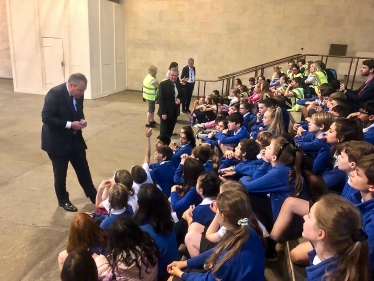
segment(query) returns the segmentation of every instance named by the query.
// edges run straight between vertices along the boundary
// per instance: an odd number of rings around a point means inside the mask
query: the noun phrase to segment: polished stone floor
[[[0,239],[0,280],[60,280],[57,262],[57,254],[66,247],[69,225],[73,215],[58,207],[53,186],[53,176],[51,163],[46,153],[40,149],[41,118],[44,96],[13,92],[12,80],[0,79],[0,204],[0,222],[1,226]],[[135,164],[143,163],[145,142],[144,131],[146,105],[142,100],[140,92],[126,91],[96,100],[85,100],[84,111],[88,126],[83,133],[88,147],[87,156],[95,187],[102,181],[112,176],[113,172],[119,169],[129,169]],[[67,185],[71,201],[81,212],[93,210],[93,206],[85,196],[78,182],[73,169],[69,167]],[[281,261],[267,267],[266,275],[268,280],[286,280]],[[183,115],[177,124],[176,130],[187,123],[187,116]],[[153,141],[159,132],[157,127],[154,131]]]

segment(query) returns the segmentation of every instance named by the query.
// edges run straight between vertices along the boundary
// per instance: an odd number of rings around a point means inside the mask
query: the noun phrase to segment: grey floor
[[[60,280],[57,262],[57,254],[66,247],[69,225],[73,215],[58,207],[54,191],[52,167],[47,154],[40,149],[41,113],[44,96],[13,92],[12,80],[0,79],[0,193],[0,222],[1,226],[0,237],[0,280]],[[135,164],[142,163],[145,143],[144,131],[146,106],[142,101],[140,92],[127,91],[96,100],[86,100],[84,104],[88,126],[83,133],[88,146],[87,157],[95,186],[98,186],[101,181],[110,177],[117,169],[129,169]],[[69,167],[67,185],[72,203],[77,206],[80,212],[92,211],[94,207],[85,196],[77,180],[73,169]],[[267,267],[266,274],[268,280],[286,280],[281,261]],[[176,127],[176,131],[187,122],[187,116],[182,116]],[[160,133],[156,127],[153,139]]]

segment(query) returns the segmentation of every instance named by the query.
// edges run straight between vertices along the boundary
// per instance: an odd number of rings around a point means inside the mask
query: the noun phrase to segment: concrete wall
[[[341,0],[343,1],[326,0],[300,1],[296,0],[276,1],[234,0],[236,1],[210,0],[182,1],[176,0],[152,1],[148,0],[126,0],[126,20],[128,68],[128,88],[138,90],[150,64],[158,66],[158,79],[163,78],[170,62],[177,61],[181,68],[187,64],[188,57],[194,57],[197,70],[197,78],[206,79],[215,79],[219,76],[275,59],[299,53],[315,53],[328,54],[330,44],[348,44],[348,55],[354,55],[358,52],[370,52],[374,42],[374,38],[368,35],[373,33],[372,17],[374,10],[374,1]],[[206,87],[209,91],[215,87],[221,89],[220,85]]]
[[[6,5],[5,0],[0,0],[0,14],[2,15],[0,18],[0,78],[12,78],[12,72],[10,54],[9,40],[8,31],[8,27],[6,13]]]

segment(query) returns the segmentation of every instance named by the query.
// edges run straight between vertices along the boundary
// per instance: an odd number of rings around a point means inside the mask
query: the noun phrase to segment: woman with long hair
[[[105,230],[99,227],[88,214],[84,213],[79,213],[74,216],[71,223],[70,228],[68,241],[67,248],[59,254],[58,259],[59,269],[61,270],[68,255],[73,251],[83,250],[88,251],[92,254],[104,254],[107,244],[107,236]]]
[[[141,229],[149,234],[153,238],[156,243],[161,256],[158,262],[158,272],[159,280],[166,280],[168,276],[166,268],[169,263],[179,258],[178,248],[175,231],[174,230],[174,223],[172,218],[170,205],[164,193],[154,184],[148,184],[150,183],[141,185],[138,195],[138,202],[139,208],[134,217],[135,222],[139,225]]]
[[[175,261],[168,265],[168,272],[174,276],[173,280],[186,280],[190,279],[197,280],[234,280],[239,281],[254,280],[259,281],[264,280],[264,270],[265,266],[264,247],[262,238],[262,233],[255,216],[251,210],[248,197],[243,193],[239,191],[226,191],[219,195],[216,202],[217,213],[220,223],[227,229],[226,233],[216,247],[191,259],[184,261]],[[199,269],[205,268],[206,272],[191,272],[192,268]],[[191,270],[184,272],[180,270],[187,267]]]
[[[93,255],[98,269],[98,275],[103,280],[121,280],[119,281],[132,280],[153,281],[157,280],[158,269],[157,265],[159,256],[159,252],[156,244],[148,233],[142,231],[132,218],[128,217],[117,217],[110,228],[109,237],[108,256],[100,255]]]

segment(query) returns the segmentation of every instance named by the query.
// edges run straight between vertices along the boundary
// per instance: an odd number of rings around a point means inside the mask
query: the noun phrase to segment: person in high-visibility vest
[[[146,125],[144,125],[148,128],[154,128],[156,124],[154,120],[155,105],[157,96],[157,90],[159,86],[159,84],[156,78],[157,70],[157,68],[153,65],[151,65],[148,69],[149,74],[144,78],[143,83],[143,99],[148,101],[148,110],[146,118]]]
[[[320,85],[327,83],[328,83],[327,76],[326,74],[321,67],[320,63],[317,61],[310,65],[310,74],[306,80],[303,82],[306,84],[312,84],[314,87],[315,93],[318,93],[318,89]]]

